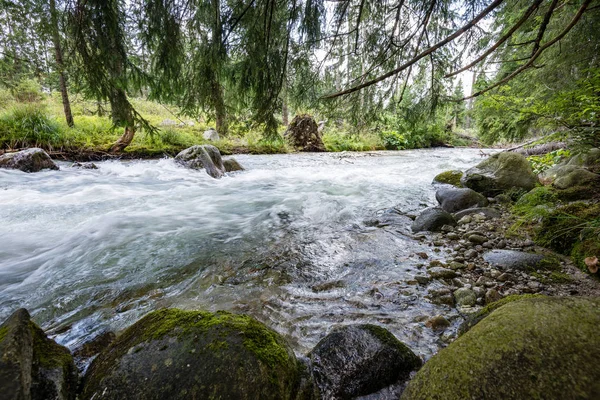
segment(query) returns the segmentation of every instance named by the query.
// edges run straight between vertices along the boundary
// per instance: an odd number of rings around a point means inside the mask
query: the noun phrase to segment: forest
[[[599,61],[599,8],[595,1],[370,1],[278,0],[146,1],[64,1],[2,0],[0,11],[0,146],[6,150],[38,146],[50,149],[94,148],[119,152],[130,146],[155,150],[156,154],[202,142],[201,132],[212,126],[224,140],[217,147],[228,153],[243,148],[256,152],[286,152],[283,133],[293,116],[307,113],[324,122],[324,140],[328,150],[412,149],[444,144],[467,145],[476,137],[486,146],[541,137],[561,141],[567,136],[585,145],[597,145],[600,79]]]
[[[22,400],[186,400],[190,399],[293,400],[600,400],[600,64],[600,0],[0,0],[0,399]]]

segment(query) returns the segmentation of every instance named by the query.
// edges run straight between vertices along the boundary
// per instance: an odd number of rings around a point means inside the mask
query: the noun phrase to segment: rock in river
[[[13,169],[17,169],[26,172],[38,172],[44,169],[58,170],[59,168],[52,160],[48,154],[44,150],[37,148],[32,148],[14,153],[8,153],[0,156],[0,168]]]
[[[401,400],[449,400],[482,399],[496,400],[513,399],[600,399],[600,370],[597,366],[600,355],[600,337],[597,332],[600,325],[600,300],[596,298],[553,298],[541,297],[515,301],[500,307],[428,361],[409,384],[402,396]]]
[[[149,314],[126,330],[116,341],[93,361],[87,373],[81,399],[207,399],[211,398],[234,399],[292,399],[298,393],[301,376],[300,365],[293,352],[280,335],[249,316],[232,314],[227,312],[184,311],[176,309],[163,309]]]
[[[227,159],[223,159],[223,164],[226,172],[230,172],[243,171],[245,170],[239,162],[234,158],[229,158]]]
[[[412,224],[411,228],[413,232],[428,231],[439,231],[444,225],[448,225],[452,226],[456,225],[456,219],[449,213],[440,208],[435,207],[426,209],[418,216]]]
[[[442,209],[450,213],[454,213],[458,211],[475,207],[485,207],[489,204],[487,198],[471,189],[465,188],[449,188],[447,187],[437,190],[436,195],[436,199],[439,203]]]
[[[210,176],[214,178],[221,178],[225,172],[225,168],[219,150],[215,147],[211,145],[196,145],[182,151],[175,157],[175,161],[179,164],[192,169],[205,169]]]
[[[532,190],[539,181],[526,158],[521,154],[509,152],[502,152],[494,155],[483,161],[476,166],[466,171],[460,181],[463,185],[487,196],[493,196],[511,189],[523,189],[527,191]]]
[[[19,309],[8,318],[0,327],[0,397],[7,400],[28,399],[38,400],[53,399],[60,400],[75,399],[77,384],[77,377],[74,363],[69,350],[46,337],[45,333],[34,323],[30,319],[29,313],[24,309]]]
[[[347,399],[375,392],[387,386],[407,379],[411,371],[418,369],[421,365],[421,360],[406,346],[395,338],[389,331],[374,325],[365,324],[345,326],[336,329],[319,342],[309,355],[312,362],[313,374],[321,392],[321,398],[328,399]]]

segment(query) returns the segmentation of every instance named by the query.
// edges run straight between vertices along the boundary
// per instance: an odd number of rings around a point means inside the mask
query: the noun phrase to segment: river
[[[0,170],[0,318],[4,319],[18,307],[26,307],[37,322],[59,342],[73,349],[105,330],[120,331],[151,310],[167,306],[188,309],[226,310],[251,314],[288,338],[297,353],[305,353],[336,324],[375,323],[388,329],[425,359],[437,352],[444,342],[423,323],[428,318],[442,313],[458,324],[460,316],[448,307],[431,304],[424,296],[436,283],[425,287],[414,284],[413,276],[423,272],[418,252],[427,252],[431,258],[444,258],[425,241],[416,240],[409,232],[410,219],[388,209],[414,214],[435,202],[432,177],[447,169],[464,169],[481,161],[479,149],[433,149],[395,152],[264,155],[240,155],[235,158],[248,170],[215,180],[202,171],[186,170],[168,159],[129,162],[111,161],[97,163],[98,170],[81,170],[61,162],[61,170],[31,174],[10,170]]]

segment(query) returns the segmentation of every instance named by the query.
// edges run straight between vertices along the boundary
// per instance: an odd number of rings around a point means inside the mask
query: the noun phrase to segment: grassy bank
[[[14,150],[32,147],[41,147],[57,158],[84,159],[100,159],[123,132],[113,127],[107,105],[85,100],[78,96],[71,97],[75,126],[70,129],[65,122],[59,93],[43,94],[31,87],[27,87],[18,94],[0,89],[0,151]],[[173,155],[192,145],[209,143],[202,137],[204,131],[215,124],[205,119],[195,120],[180,116],[177,109],[142,99],[135,99],[131,101],[139,113],[158,129],[154,134],[140,130],[129,147],[119,156],[128,157],[159,157],[165,155]],[[343,123],[327,124],[323,132],[323,141],[327,150],[332,152],[347,151],[368,151],[390,149],[405,149],[435,146],[444,143],[461,146],[470,143],[449,133],[442,135],[421,135],[417,138],[406,137],[396,132],[374,129],[364,132],[354,132],[352,128]],[[228,135],[213,143],[224,154],[246,153],[259,154],[284,153],[294,151],[284,140],[265,140],[261,131],[248,122],[231,121]],[[279,134],[283,135],[285,127],[281,125]]]

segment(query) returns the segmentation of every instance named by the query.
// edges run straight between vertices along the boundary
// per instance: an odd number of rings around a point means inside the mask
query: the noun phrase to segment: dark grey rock
[[[428,272],[431,277],[435,279],[451,279],[455,277],[456,276],[456,272],[450,269],[442,267],[433,267],[429,269],[428,268]]]
[[[458,211],[475,207],[484,207],[488,205],[488,201],[486,197],[478,193],[471,189],[465,188],[454,188],[445,187],[436,191],[436,199],[439,203],[442,209],[450,213],[454,213]]]
[[[50,157],[44,150],[37,148],[32,148],[14,153],[8,153],[0,156],[0,168],[13,169],[17,169],[27,173],[38,172],[44,169],[59,170],[59,167],[54,163]]]
[[[205,169],[210,176],[214,178],[221,178],[225,172],[225,168],[219,150],[215,147],[211,145],[196,145],[182,151],[175,157],[175,161],[179,164],[188,168],[195,169]]]
[[[72,168],[85,169],[98,169],[98,167],[93,163],[82,163],[76,162],[71,165]]]
[[[223,159],[223,164],[226,172],[230,172],[243,171],[245,170],[237,160],[233,158]]]
[[[494,267],[503,271],[510,270],[526,270],[529,268],[535,268],[545,259],[542,255],[517,251],[511,250],[492,250],[483,255],[484,260]]]
[[[511,189],[523,189],[528,191],[534,188],[539,181],[537,177],[533,172],[529,163],[523,155],[517,153],[507,152],[501,152],[490,157],[471,169],[467,170],[461,179],[463,185],[487,196],[494,196]]]
[[[501,215],[500,211],[494,208],[482,207],[484,208],[477,207],[475,208],[471,208],[462,210],[454,214],[455,218],[458,220],[467,215],[480,214],[484,215],[486,218],[491,219],[499,218]]]
[[[456,225],[456,219],[449,213],[440,208],[428,208],[423,211],[415,220],[412,224],[411,228],[413,232],[428,231],[438,231],[445,225]]]
[[[61,400],[65,399],[70,400],[75,399],[77,386],[77,378],[75,366],[68,349],[57,344],[46,336],[42,330],[34,323],[30,319],[29,313],[24,309],[19,309],[8,318],[0,327],[0,398],[8,400],[26,399],[39,400],[52,399]]]
[[[477,234],[473,234],[469,236],[468,239],[471,243],[479,244],[483,244],[484,243],[488,240],[485,236]]]
[[[345,326],[336,329],[317,344],[308,356],[312,362],[313,374],[321,393],[321,398],[328,399],[347,399],[375,392],[391,384],[404,382],[408,379],[410,372],[419,368],[422,362],[409,348],[399,341],[388,331],[378,326],[366,324]]]

